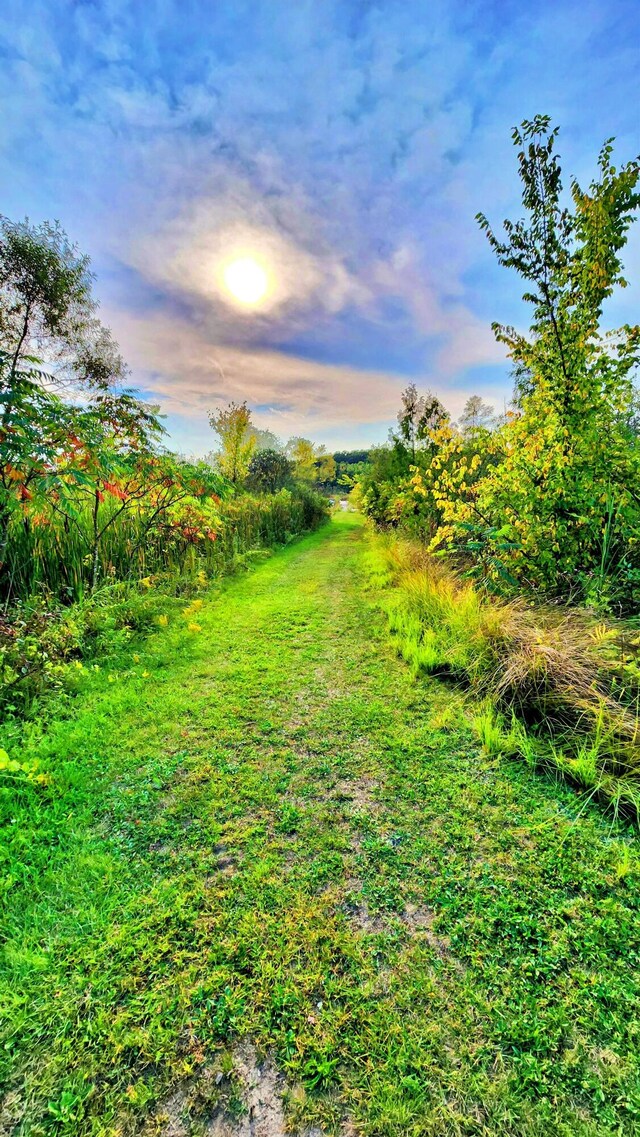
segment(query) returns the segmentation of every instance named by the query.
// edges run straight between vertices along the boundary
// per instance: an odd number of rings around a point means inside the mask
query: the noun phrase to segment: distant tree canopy
[[[490,429],[495,423],[496,419],[494,408],[477,395],[469,397],[458,419],[458,424],[463,434],[480,429]]]
[[[258,429],[253,423],[250,409],[246,402],[240,403],[232,402],[226,407],[210,413],[209,420],[219,440],[219,448],[206,459],[237,487],[244,485],[267,492],[275,492],[290,480],[327,491],[333,486],[336,478],[336,461],[323,445],[317,445],[304,437],[294,436],[285,444],[271,431]]]
[[[342,451],[334,452],[333,456],[335,463],[335,472],[331,488],[332,492],[347,493],[353,488],[359,478],[363,476],[368,469],[371,450],[364,450]]]
[[[333,453],[333,457],[337,465],[348,466],[369,461],[370,449],[364,449],[362,450],[338,451]]]
[[[282,453],[284,450],[283,442],[271,431],[267,429],[260,429],[252,425],[250,429],[255,438],[255,451],[258,452],[265,450],[270,450]]]
[[[285,485],[291,474],[291,464],[282,451],[270,448],[256,450],[250,460],[248,472],[250,484],[262,492],[275,493]]]
[[[332,454],[327,453],[325,445],[314,445],[310,440],[300,437],[292,437],[286,444],[286,454],[292,465],[294,476],[299,480],[310,484],[325,485],[331,483],[335,474],[335,461]]]

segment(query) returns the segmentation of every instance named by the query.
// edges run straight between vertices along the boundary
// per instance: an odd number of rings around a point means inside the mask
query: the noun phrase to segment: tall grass
[[[219,504],[220,520],[214,538],[193,526],[192,530],[162,526],[148,529],[148,519],[144,513],[125,513],[106,529],[99,548],[98,583],[135,580],[157,575],[194,575],[203,570],[211,577],[226,574],[251,549],[284,543],[291,536],[315,527],[327,514],[324,499],[310,491],[302,489],[255,497],[246,495]],[[73,525],[55,516],[17,519],[13,522],[3,568],[5,606],[37,595],[72,602],[82,599],[90,588],[92,579],[90,510],[77,513]]]
[[[417,543],[393,537],[377,536],[371,563],[372,580],[387,586],[383,602],[400,654],[418,671],[455,680],[465,686],[483,705],[475,720],[478,733],[487,751],[516,754],[532,763],[552,766],[584,787],[601,793],[618,805],[626,802],[640,809],[640,732],[638,722],[640,680],[635,635],[622,625],[604,624],[587,611],[558,606],[534,606],[521,599],[501,600],[480,591]]]
[[[213,538],[207,532],[164,529],[147,534],[144,517],[124,514],[107,530],[101,543],[97,586],[91,589],[93,565],[81,527],[90,525],[90,517],[78,517],[79,526],[14,524],[8,547],[3,579],[8,585],[0,618],[0,712],[22,715],[35,709],[41,695],[53,689],[73,687],[74,667],[89,659],[102,659],[117,651],[134,636],[166,620],[174,597],[192,597],[209,586],[210,582],[241,567],[259,550],[287,542],[292,536],[314,528],[329,514],[326,500],[312,491],[303,489],[256,497],[243,495],[219,505],[220,522]]]

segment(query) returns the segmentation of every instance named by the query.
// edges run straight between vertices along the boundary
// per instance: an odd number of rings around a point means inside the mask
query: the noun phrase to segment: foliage
[[[88,257],[80,255],[76,246],[70,243],[60,225],[46,222],[36,228],[27,221],[16,223],[3,216],[0,220],[0,347],[9,360],[3,371],[2,390],[11,394],[3,406],[3,428],[20,394],[19,372],[24,362],[34,356],[43,356],[49,362],[51,379],[57,383],[70,382],[81,387],[101,388],[124,375],[124,365],[108,330],[102,326],[96,315],[97,305],[91,294],[92,282]]]
[[[333,483],[330,488],[332,492],[343,493],[350,492],[361,478],[368,473],[370,462],[370,450],[356,450],[352,451],[342,451],[334,452],[335,472],[333,478]]]
[[[420,396],[415,384],[410,384],[402,393],[402,407],[398,414],[399,436],[409,450],[414,461],[416,456],[416,448],[421,444],[430,445],[430,436],[432,431],[437,429],[449,417],[439,399],[430,391]]]
[[[250,430],[255,439],[255,454],[265,450],[270,450],[282,453],[284,448],[280,439],[271,431],[267,429],[260,429],[251,424]]]
[[[332,483],[336,469],[334,457],[327,452],[325,445],[315,445],[307,439],[299,437],[293,437],[287,442],[286,453],[291,463],[294,477],[301,482],[312,485],[321,486]]]
[[[209,414],[209,421],[220,442],[220,449],[216,457],[216,463],[220,472],[234,485],[241,485],[248,475],[251,460],[257,441],[251,420],[251,413],[246,403],[239,404],[231,401],[227,407]]]
[[[494,408],[477,395],[472,395],[467,400],[458,420],[458,426],[462,433],[468,435],[480,430],[490,430],[495,422]]]
[[[548,592],[563,592],[577,582],[584,596],[603,591],[610,561],[634,560],[640,519],[640,451],[623,424],[632,402],[631,371],[639,359],[640,327],[626,327],[607,335],[601,329],[603,303],[624,280],[620,256],[640,195],[636,190],[640,169],[636,160],[617,169],[611,164],[612,145],[606,142],[599,157],[599,177],[584,191],[574,179],[571,185],[573,211],[562,205],[561,169],[555,149],[557,135],[543,115],[514,131],[528,221],[505,222],[505,238],[498,238],[482,214],[478,217],[501,264],[515,269],[528,283],[524,298],[534,309],[529,336],[495,324],[496,337],[507,345],[512,361],[529,375],[529,389],[522,401],[522,414],[513,417],[501,435],[502,458],[479,486],[475,505],[460,509],[458,521],[497,528],[487,541],[496,556],[496,539],[507,538],[512,547],[499,549],[500,560],[512,575]]]
[[[640,815],[640,751],[638,747],[638,707],[640,703],[640,638],[623,626],[607,625],[580,611],[555,607],[531,607],[519,599],[505,600],[485,595],[428,552],[424,545],[394,537],[378,538],[373,560],[373,575],[387,590],[383,604],[400,653],[417,671],[458,681],[480,699],[488,700],[491,721],[482,720],[486,737],[496,733],[503,752],[558,769],[620,807],[624,803]],[[509,731],[497,726],[505,718],[513,724]],[[585,754],[590,754],[591,774],[587,780]]]
[[[370,449],[365,450],[335,451],[333,456],[337,466],[350,466],[364,464],[368,462],[370,454]]]
[[[275,493],[284,486],[291,474],[291,463],[281,451],[271,448],[264,448],[255,452],[249,463],[248,476],[249,482],[259,490],[266,492]]]
[[[598,176],[585,191],[574,179],[571,184],[571,207],[564,201],[559,157],[555,153],[557,134],[542,115],[514,131],[526,219],[504,223],[504,237],[497,236],[482,213],[478,218],[501,264],[515,270],[526,282],[525,300],[534,310],[529,334],[495,324],[496,337],[507,345],[516,378],[515,407],[499,420],[479,396],[470,396],[456,428],[431,396],[420,396],[413,384],[403,394],[399,431],[385,450],[374,454],[371,467],[360,480],[361,507],[380,525],[404,525],[430,543],[432,549],[452,553],[460,566],[496,591],[528,590],[547,598],[569,599],[621,614],[637,611],[640,604],[640,441],[636,427],[637,400],[632,373],[640,357],[640,327],[626,326],[613,333],[602,330],[603,305],[617,287],[625,285],[620,254],[639,201],[637,160],[616,168],[612,163],[612,144],[607,142],[600,153]]]
[[[116,404],[112,389],[124,376],[124,366],[110,334],[97,318],[88,259],[79,255],[58,224],[33,227],[28,222],[14,223],[0,218],[0,576],[6,549],[10,519],[21,503],[31,500],[35,492],[61,488],[59,465],[66,465],[65,474],[78,477],[79,470],[70,471],[68,443],[79,435],[82,412],[77,399],[65,400],[61,394],[69,388],[73,395],[96,398],[100,407],[110,398],[112,414],[117,417],[118,409],[129,420],[131,408]],[[44,368],[40,362],[40,355],[47,361]]]
[[[357,503],[379,526],[398,525],[401,511],[399,495],[409,480],[414,458],[402,438],[391,432],[388,444],[371,448],[368,465],[359,478],[357,486]]]
[[[122,512],[120,500],[106,495],[99,512],[103,533],[99,548],[98,588],[89,590],[94,566],[85,553],[92,539],[93,509],[78,514],[66,532],[56,529],[54,513],[49,524],[17,525],[9,545],[8,573],[18,600],[0,622],[0,708],[18,714],[30,709],[35,698],[52,689],[73,687],[78,679],[78,664],[119,651],[137,633],[151,629],[173,597],[201,591],[212,582],[244,566],[257,550],[288,542],[294,535],[316,528],[327,516],[327,501],[305,487],[257,497],[247,495],[225,500],[205,491],[208,479],[217,482],[217,476],[206,465],[186,466],[170,478],[166,464],[161,466],[164,476],[150,478],[145,498],[136,498],[136,507]],[[117,520],[112,526],[103,520],[102,509]]]
[[[257,455],[253,488],[269,496],[226,501],[234,491],[240,496],[254,449],[273,436],[255,431],[246,404],[231,404],[210,417],[222,443],[217,472],[209,464],[188,462],[167,452],[162,445],[164,430],[158,411],[122,385],[125,368],[108,331],[98,322],[88,258],[81,256],[58,225],[13,224],[4,218],[0,224],[0,600],[8,611],[20,605],[47,612],[123,581],[224,571],[253,547],[284,541],[302,529],[313,527],[327,514],[325,505],[307,491],[279,493],[289,466],[280,452],[263,450]],[[40,672],[57,667],[57,651],[38,643],[37,617],[24,649],[41,661]],[[23,635],[10,636],[4,647],[10,674],[21,657]],[[34,668],[21,663],[20,672],[28,689]]]

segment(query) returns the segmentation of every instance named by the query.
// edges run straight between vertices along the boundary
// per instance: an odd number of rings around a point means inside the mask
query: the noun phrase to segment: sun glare
[[[261,264],[252,257],[242,257],[232,261],[225,267],[223,275],[226,288],[236,301],[247,306],[256,306],[266,297],[269,287],[269,278],[267,272]]]

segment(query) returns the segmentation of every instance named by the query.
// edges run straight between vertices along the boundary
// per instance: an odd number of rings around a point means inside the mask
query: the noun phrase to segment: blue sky
[[[493,2],[406,0],[66,0],[4,0],[0,13],[1,211],[14,218],[57,219],[92,258],[103,316],[120,342],[136,385],[162,406],[175,447],[198,455],[212,446],[206,411],[233,398],[249,400],[259,424],[284,437],[301,433],[333,448],[382,441],[395,415],[401,390],[410,380],[436,391],[455,415],[471,392],[502,406],[510,391],[509,367],[490,332],[490,320],[523,323],[519,281],[497,266],[473,218],[482,209],[494,221],[520,212],[511,127],[526,117],[548,112],[560,126],[565,172],[589,180],[603,139],[615,134],[621,161],[640,151],[640,41],[637,0],[544,0]],[[276,287],[269,305],[240,311],[219,286],[219,264],[237,250],[253,252],[268,266]],[[609,308],[611,324],[638,317],[640,236],[634,231],[626,260],[632,284]]]

